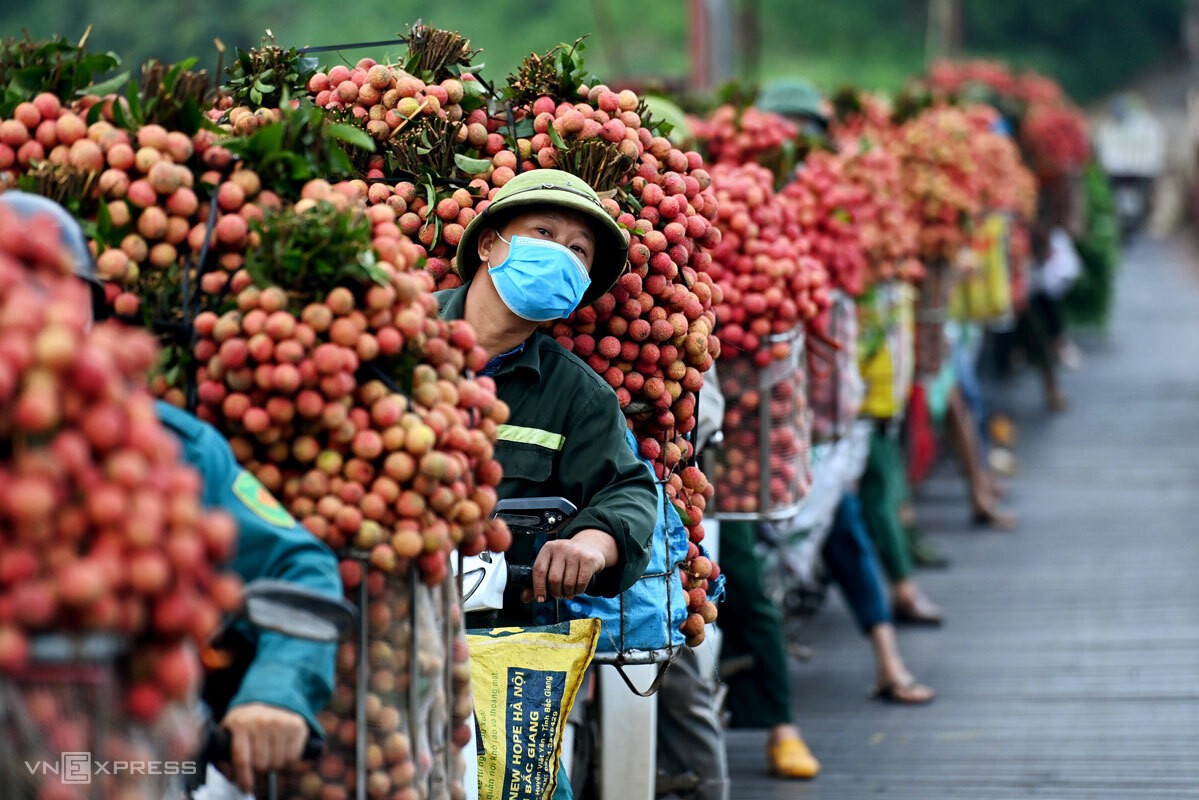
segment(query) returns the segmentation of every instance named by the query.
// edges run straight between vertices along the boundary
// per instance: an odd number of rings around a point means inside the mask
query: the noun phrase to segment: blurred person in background
[[[720,564],[726,580],[726,598],[717,621],[722,634],[722,678],[729,688],[725,705],[733,728],[768,731],[766,753],[769,772],[778,777],[796,779],[812,779],[819,773],[820,765],[804,741],[794,718],[787,654],[782,630],[782,611],[767,594],[762,561],[755,549],[758,534],[755,522],[723,522],[720,529]]]

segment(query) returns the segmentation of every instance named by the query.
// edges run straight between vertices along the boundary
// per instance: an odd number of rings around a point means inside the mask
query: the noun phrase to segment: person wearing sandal
[[[951,351],[957,383],[949,397],[946,412],[946,425],[950,440],[968,483],[974,524],[999,530],[1013,530],[1018,520],[1012,513],[1000,507],[1004,494],[984,455],[988,447],[988,430],[983,421],[986,415],[986,404],[977,368],[982,342],[982,333],[977,325],[951,321],[948,327],[952,347]]]
[[[839,587],[862,633],[870,639],[877,665],[877,680],[871,696],[879,700],[901,704],[924,704],[932,701],[936,694],[931,688],[917,683],[902,658],[895,631],[886,583],[877,555],[862,518],[860,502],[856,494],[846,494],[840,502],[822,552],[824,562],[833,580]]]
[[[892,606],[895,623],[939,625],[943,622],[943,611],[925,595],[913,578],[914,565],[910,540],[899,517],[907,490],[904,461],[899,441],[897,421],[875,421],[865,468],[860,480],[858,490],[863,520],[876,549],[892,590]]]

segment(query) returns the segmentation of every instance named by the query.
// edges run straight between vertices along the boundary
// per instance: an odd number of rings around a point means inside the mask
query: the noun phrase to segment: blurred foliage
[[[348,6],[302,0],[211,0],[205,3],[179,3],[160,0],[0,0],[0,32],[15,37],[25,26],[36,38],[61,33],[76,41],[88,23],[94,24],[90,48],[116,51],[130,68],[154,56],[168,63],[196,55],[202,68],[215,69],[214,37],[220,37],[228,48],[225,67],[233,60],[233,47],[254,47],[269,28],[283,48],[379,40],[404,31],[416,21],[460,32],[481,48],[486,73],[497,79],[515,68],[525,55],[592,33],[588,66],[598,74],[622,77],[686,76],[688,64],[686,2],[647,3],[636,0],[597,0],[567,3],[542,0],[360,0]],[[1179,54],[1181,0],[1144,0],[1122,3],[1092,0],[962,0],[965,56],[1000,57],[1019,67],[1033,67],[1061,80],[1069,92],[1082,102],[1092,101]],[[897,89],[908,76],[923,68],[927,0],[755,0],[761,15],[762,42],[756,56],[762,79],[803,73],[828,91],[849,83],[875,89]],[[402,57],[405,47],[342,52],[350,62],[364,55]],[[322,60],[335,61],[338,53],[322,54]]]
[[[1020,61],[1058,78],[1072,95],[1085,102],[1125,83],[1180,51],[1181,19],[1186,0],[1138,0],[1134,4],[1088,0],[998,0],[994,2],[964,2],[966,38],[971,47],[982,53],[1004,53],[1016,46]]]
[[[1121,252],[1119,228],[1112,191],[1107,178],[1097,163],[1091,163],[1085,172],[1086,234],[1076,245],[1083,264],[1083,273],[1063,300],[1063,309],[1070,325],[1102,327],[1108,320],[1115,296],[1115,285]]]

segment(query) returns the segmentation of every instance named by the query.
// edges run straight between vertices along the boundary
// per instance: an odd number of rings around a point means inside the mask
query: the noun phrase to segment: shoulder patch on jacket
[[[249,510],[268,523],[283,528],[292,528],[296,524],[294,519],[279,502],[261,483],[254,475],[243,469],[239,473],[234,481],[232,488],[233,493]]]

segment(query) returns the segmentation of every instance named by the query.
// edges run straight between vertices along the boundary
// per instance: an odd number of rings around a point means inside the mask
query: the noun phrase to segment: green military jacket
[[[495,454],[504,471],[498,492],[500,499],[560,496],[572,501],[580,510],[559,535],[564,539],[587,527],[604,531],[614,536],[619,552],[619,565],[602,572],[596,593],[613,598],[641,578],[650,557],[650,541],[656,522],[656,493],[652,475],[630,450],[625,438],[626,423],[613,390],[592,369],[549,336],[537,330],[521,352],[504,363],[494,376],[498,395],[510,408],[509,422],[499,427]],[[468,285],[436,293],[442,319],[462,319]],[[532,563],[531,543],[514,541],[509,557],[516,563]]]

